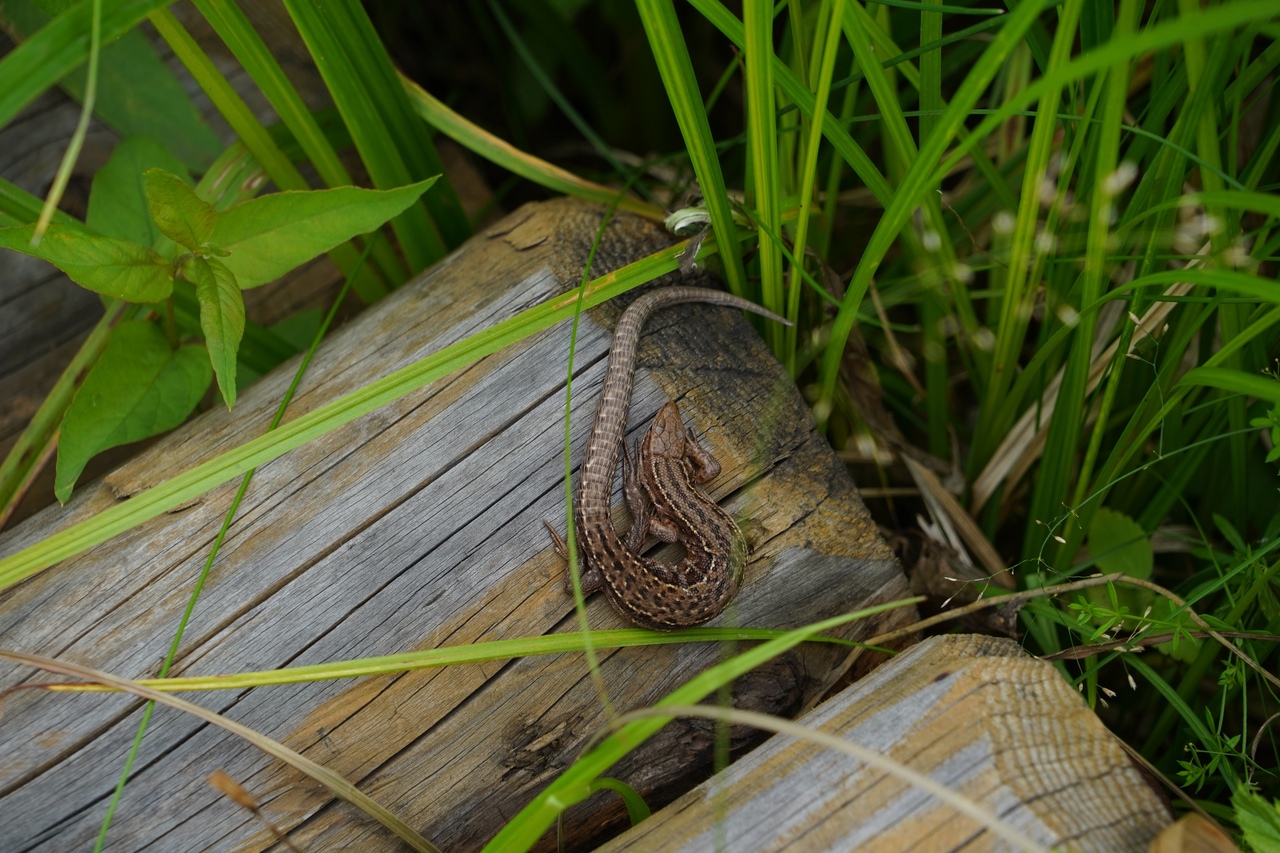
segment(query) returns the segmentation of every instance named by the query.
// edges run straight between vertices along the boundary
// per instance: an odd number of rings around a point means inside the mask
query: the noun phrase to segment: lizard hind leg
[[[641,451],[640,442],[637,441],[634,452],[629,452],[627,444],[623,441],[623,489],[626,502],[632,518],[632,522],[624,543],[628,550],[638,554],[651,524],[652,506],[642,481],[639,470]]]
[[[588,595],[603,587],[604,579],[599,569],[589,565],[584,556],[581,549],[578,549],[580,570],[580,578],[583,594]],[[554,549],[559,556],[566,561],[565,571],[564,590],[569,595],[573,595],[572,567],[569,562],[569,556],[567,544],[550,523],[544,520],[545,525],[552,539]]]

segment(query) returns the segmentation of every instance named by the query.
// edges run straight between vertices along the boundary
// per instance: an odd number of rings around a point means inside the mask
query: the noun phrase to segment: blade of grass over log
[[[210,572],[255,472],[251,469],[243,476],[241,483],[226,512],[200,572],[193,585],[185,608],[160,668],[156,681],[163,683],[181,646],[182,641]],[[353,276],[348,276],[321,323],[296,369],[292,381],[279,402],[267,431],[277,428],[313,358],[353,285]],[[124,762],[110,802],[100,825],[96,850],[105,844],[114,815],[129,780],[155,707],[154,702],[148,702],[139,722],[133,742]],[[373,249],[373,244],[367,244],[358,264],[357,274]]]
[[[353,805],[380,822],[414,849],[428,853],[440,853],[437,849],[393,813],[366,795],[339,774],[242,724],[195,704],[98,670],[45,657],[0,649],[0,657],[32,667],[100,683],[185,712],[242,738],[264,752],[282,761],[323,785],[335,796]]]
[[[383,656],[237,674],[172,678],[140,679],[137,683],[164,692],[199,691],[245,688],[400,673],[413,670],[580,651],[584,649],[584,633],[573,632],[443,647]],[[697,642],[765,641],[777,638],[782,631],[767,629],[709,627],[663,632],[635,628],[591,631],[590,640],[594,648],[624,648]],[[101,692],[112,688],[89,684],[49,686],[54,691]],[[809,641],[851,645],[858,644],[837,638],[814,636]]]
[[[608,205],[617,201],[617,207],[660,222],[664,214],[659,208],[628,194],[619,200],[617,190],[579,177],[568,171],[528,154],[466,119],[420,87],[417,83],[401,75],[400,80],[417,115],[430,126],[479,156],[513,173],[549,190],[596,203]]]
[[[576,292],[540,304],[392,373],[242,445],[6,558],[0,559],[0,590],[162,513],[323,434],[406,395],[447,374],[573,315],[576,301]],[[680,244],[594,280],[583,298],[583,308],[590,308],[677,268],[676,256],[685,246]],[[704,241],[700,256],[704,257],[717,249],[713,240]]]
[[[637,7],[693,168],[711,219],[713,231],[728,250],[720,252],[728,288],[733,294],[742,295],[747,292],[744,266],[725,182],[686,44],[671,0],[637,0]]]
[[[569,767],[504,827],[484,848],[485,853],[528,850],[536,842],[564,809],[590,795],[590,782],[602,775],[621,758],[636,748],[670,721],[671,717],[635,721],[622,727]],[[656,704],[656,708],[693,704],[740,676],[824,631],[883,612],[918,603],[924,599],[917,597],[879,605],[834,617],[783,634],[697,675]]]

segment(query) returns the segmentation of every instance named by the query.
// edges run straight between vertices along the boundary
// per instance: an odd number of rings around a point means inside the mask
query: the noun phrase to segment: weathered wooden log
[[[1110,733],[1050,664],[1027,657],[1012,640],[972,635],[951,635],[925,640],[799,719],[801,725],[849,740],[924,775],[978,805],[1044,846],[1102,853],[1141,853],[1171,820],[1168,808]],[[1017,849],[972,819],[899,777],[811,743],[780,735],[604,847],[601,851],[641,850],[668,853],[713,850],[718,842],[736,852],[792,849],[894,853],[901,850],[974,853]]]
[[[569,330],[565,324],[534,336],[260,467],[205,588],[172,674],[197,675],[265,669],[576,630],[562,563],[550,547],[542,519],[563,524],[563,418]],[[447,851],[476,849],[576,756],[605,721],[581,653],[412,672],[405,675],[199,695],[196,699],[344,774]],[[669,397],[725,466],[710,492],[740,518],[754,554],[742,594],[717,624],[784,628],[905,595],[905,583],[842,468],[818,433],[788,377],[736,312],[692,304],[656,314],[643,340],[630,429],[640,430]],[[528,206],[342,329],[320,351],[290,411],[295,416],[575,285],[602,212],[563,200]],[[0,646],[64,658],[129,677],[153,676],[237,484],[228,482],[182,510],[155,519],[0,594]],[[113,849],[261,850],[274,842],[252,817],[208,788],[207,775],[222,769],[262,800],[267,817],[307,849],[396,849],[397,839],[305,777],[224,732],[160,707],[155,715],[109,836]],[[10,693],[0,723],[0,849],[83,849],[94,836],[137,725],[140,703],[129,696]],[[9,554],[261,432],[293,373],[291,363],[244,394],[233,413],[211,410],[99,482],[82,487],[66,508],[50,508],[0,538],[0,554]],[[619,711],[647,705],[720,658],[721,649],[707,644],[601,651],[601,675]],[[710,765],[712,728],[693,722],[670,726],[611,772],[658,803],[692,787]],[[817,698],[847,657],[847,650],[814,643],[776,660],[736,685],[741,705],[785,716]],[[571,422],[576,462],[590,425],[616,307],[607,305],[584,316],[577,342]],[[619,214],[593,267],[602,273],[666,244],[667,237],[650,224]],[[618,798],[601,794],[566,814],[566,844],[578,849],[626,823]],[[911,618],[901,609],[842,634],[863,638]],[[622,626],[599,595],[588,606],[594,628]],[[3,663],[0,688],[47,677]]]

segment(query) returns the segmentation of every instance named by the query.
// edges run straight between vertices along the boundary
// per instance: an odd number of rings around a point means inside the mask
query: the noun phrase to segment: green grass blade
[[[778,170],[779,149],[776,134],[777,123],[772,68],[775,57],[773,47],[773,6],[770,0],[746,0],[744,7],[744,25],[747,41],[745,56],[748,147],[753,193],[748,199],[748,205],[753,205],[767,234],[781,235],[781,188]],[[782,282],[782,255],[779,244],[771,237],[762,235],[759,246],[762,305],[776,312],[786,311]],[[770,323],[765,333],[774,352],[782,352],[784,327]]]
[[[986,393],[979,411],[969,463],[971,472],[978,472],[985,466],[1004,431],[995,426],[1008,390],[1018,372],[1017,362],[1031,318],[1036,295],[1031,276],[1032,252],[1040,207],[1037,190],[1046,177],[1054,146],[1062,89],[1056,86],[1044,92],[1037,107],[1026,157],[1024,187],[1009,242],[1010,252],[995,332],[995,345],[986,386]],[[1050,67],[1057,67],[1069,59],[1083,0],[1069,0],[1064,5],[1049,57]]]
[[[533,656],[579,652],[584,650],[586,638],[583,633],[572,632],[471,643],[382,656],[235,674],[168,678],[139,679],[137,683],[165,693],[249,688],[394,674],[423,669],[507,660]],[[635,628],[591,631],[590,640],[594,648],[625,648],[700,642],[765,641],[777,638],[784,632],[772,629],[708,627],[666,632]],[[102,692],[110,689],[88,685],[73,685],[53,688],[70,692]],[[813,637],[814,641],[843,644],[849,641],[826,637]]]
[[[89,43],[85,35],[90,31],[92,3],[82,2],[64,12],[19,45],[0,61],[0,127],[7,124],[39,95],[88,58]],[[119,37],[134,27],[153,11],[168,5],[169,0],[104,0],[101,22],[102,40],[108,42]]]
[[[637,0],[637,5],[651,48],[684,140],[685,146],[702,191],[714,232],[725,246],[721,254],[727,284],[731,292],[740,295],[746,293],[745,272],[725,182],[687,48],[671,0]]]
[[[896,235],[907,225],[910,215],[920,202],[928,186],[940,180],[944,172],[936,167],[946,147],[962,127],[970,111],[995,75],[1002,63],[1037,17],[1043,6],[1036,0],[1024,0],[1004,20],[1006,25],[996,32],[991,42],[961,84],[933,134],[923,142],[918,157],[909,169],[876,228],[858,265],[832,329],[821,367],[821,388],[816,410],[820,416],[819,425],[824,428],[833,403],[836,382],[846,343],[855,323],[858,309],[874,274],[890,248]],[[971,139],[984,137],[975,133]]]
[[[881,203],[887,205],[892,197],[892,190],[877,166],[836,118],[828,112],[821,116],[822,133]],[[716,0],[690,0],[690,4],[702,14],[741,50],[745,50],[746,42],[743,24]],[[815,118],[814,97],[805,84],[775,56],[773,72],[774,79],[786,98],[810,118]]]
[[[1023,555],[1036,552],[1041,544],[1036,540],[1037,522],[1047,523],[1058,516],[1063,506],[1077,504],[1069,501],[1068,491],[1076,469],[1079,437],[1086,417],[1087,388],[1093,355],[1096,314],[1090,312],[1078,317],[1034,492]],[[1118,166],[1120,133],[1129,85],[1129,61],[1122,56],[1109,70],[1106,80],[1101,126],[1093,145],[1096,151],[1093,175],[1095,188],[1090,197],[1090,214],[1083,273],[1081,277],[1079,304],[1093,304],[1102,295],[1106,278],[1112,198],[1102,190],[1106,177],[1112,175]],[[1121,0],[1114,38],[1121,41],[1131,34],[1136,23],[1137,9],[1133,0]],[[1081,525],[1071,523],[1057,534],[1069,538],[1080,535]],[[1049,560],[1062,569],[1061,563],[1074,560],[1074,549],[1062,548],[1060,560]],[[1080,472],[1076,482],[1078,490],[1089,477],[1088,472]]]
[[[335,0],[321,5],[305,0],[286,0],[285,5],[308,47],[376,187],[387,188],[406,185],[442,173],[442,166],[424,126],[415,118],[394,69],[367,16],[356,0]],[[426,197],[426,208],[417,203],[393,221],[393,228],[413,272],[423,269],[471,235],[459,201],[445,182],[440,182]]]
[[[625,725],[568,768],[507,824],[484,848],[485,853],[528,850],[565,808],[589,795],[591,782],[669,722],[669,716],[634,721]],[[822,632],[881,612],[917,603],[921,598],[893,602],[838,616],[789,632],[699,674],[656,704],[658,708],[695,703],[734,679]]]
[[[573,316],[577,298],[572,294],[552,299],[443,349],[293,420],[273,432],[251,440],[23,550],[0,560],[0,586],[1,590],[200,495],[323,434],[391,402],[516,341]],[[586,309],[677,268],[676,255],[685,248],[682,243],[595,280],[582,302]],[[711,240],[703,243],[702,253],[715,248]]]
[[[430,126],[479,156],[515,174],[552,191],[604,205],[612,204],[619,197],[616,189],[585,180],[561,168],[526,153],[471,122],[424,90],[416,83],[402,76],[401,82],[417,115]],[[656,221],[662,221],[663,210],[627,194],[616,203],[618,207]]]
[[[152,13],[150,20],[240,139],[259,161],[274,183],[281,189],[307,189],[308,185],[296,168],[226,79],[173,14],[165,8]]]

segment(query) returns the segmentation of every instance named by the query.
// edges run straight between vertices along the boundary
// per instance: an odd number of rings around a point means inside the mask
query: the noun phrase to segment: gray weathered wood
[[[547,330],[261,467],[211,573],[174,671],[194,675],[264,669],[575,630],[560,561],[550,549],[542,519],[563,519],[563,389],[569,338],[568,324]],[[194,698],[344,774],[447,850],[475,849],[575,757],[604,721],[580,653],[416,672],[401,676],[204,694]],[[740,316],[722,309],[688,306],[655,315],[642,346],[631,428],[641,428],[669,395],[725,465],[711,491],[739,516],[755,553],[744,591],[720,623],[783,628],[904,595],[904,582],[837,459],[819,436],[793,386]],[[568,200],[525,207],[417,281],[347,325],[321,349],[290,412],[295,416],[575,285],[601,211]],[[0,645],[81,662],[129,677],[153,675],[237,483],[232,483],[0,594]],[[272,842],[255,820],[206,786],[208,773],[221,768],[262,800],[267,816],[307,849],[395,849],[386,832],[300,775],[222,732],[160,707],[154,717],[110,836],[112,849],[260,850]],[[0,726],[0,849],[82,849],[92,841],[137,723],[138,703],[127,696],[19,693],[8,696]],[[291,363],[244,394],[234,413],[212,410],[71,500],[0,536],[0,554],[8,554],[261,432],[293,372]],[[720,649],[706,644],[601,652],[603,678],[619,710],[647,705],[720,658]],[[688,787],[711,758],[707,725],[673,725],[612,772],[659,802]],[[825,681],[846,651],[815,645],[783,657],[738,685],[745,705],[774,713],[794,713]],[[585,314],[577,343],[572,426],[576,462],[591,420],[616,306]],[[594,268],[602,272],[666,243],[650,224],[620,216]],[[579,844],[625,822],[617,797],[598,795],[567,814],[568,838]],[[588,607],[593,627],[620,627],[618,619],[599,596]],[[899,611],[873,625],[853,626],[844,636],[865,636],[910,618]],[[46,678],[4,663],[0,687]]]
[[[1011,640],[971,635],[934,637],[917,645],[801,718],[798,723],[855,742],[925,775],[982,806],[1045,846],[1103,853],[1140,853],[1171,819],[1165,802],[1148,784],[1115,739],[1050,664],[1030,658]],[[901,851],[1012,851],[1008,843],[907,782],[841,754],[779,735],[728,769],[605,846],[602,851],[641,850],[656,853],[694,853],[714,849],[718,839],[734,853],[786,850],[856,850],[860,853],[895,853]]]

